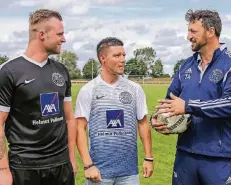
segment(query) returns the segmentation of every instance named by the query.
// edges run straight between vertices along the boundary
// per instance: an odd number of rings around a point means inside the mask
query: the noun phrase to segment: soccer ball
[[[168,116],[168,113],[157,114],[157,121],[162,123],[166,124],[168,129],[171,134],[176,134],[183,133],[188,127],[191,120],[190,118],[191,116],[189,114],[177,115],[167,118],[166,116]]]

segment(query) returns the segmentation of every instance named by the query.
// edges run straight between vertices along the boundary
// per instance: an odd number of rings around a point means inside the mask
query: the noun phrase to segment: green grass
[[[149,178],[145,179],[142,176],[142,165],[144,156],[143,147],[139,138],[138,139],[138,149],[139,163],[140,179],[141,185],[171,185],[171,180],[173,164],[175,153],[176,135],[166,136],[160,134],[156,132],[152,128],[152,149],[155,160],[155,164],[153,176]],[[154,107],[158,104],[156,100],[164,98],[166,94],[167,86],[143,86],[143,89],[146,95],[149,113],[150,114],[155,111]],[[84,180],[85,182],[82,163],[82,162],[77,151],[77,157],[78,173],[76,179],[76,184],[80,185],[84,185]],[[74,85],[72,89],[73,99],[73,108],[75,108],[75,103],[77,95],[81,86]]]

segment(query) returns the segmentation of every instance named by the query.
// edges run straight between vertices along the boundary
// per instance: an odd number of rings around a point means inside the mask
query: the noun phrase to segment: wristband
[[[155,160],[152,158],[144,158],[144,160],[149,162],[153,162]]]
[[[89,165],[84,167],[84,170],[86,170],[96,165],[93,164],[93,163]]]

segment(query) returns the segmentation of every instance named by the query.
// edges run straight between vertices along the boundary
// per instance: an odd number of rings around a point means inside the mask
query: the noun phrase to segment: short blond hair
[[[61,21],[63,20],[62,17],[59,12],[53,10],[45,9],[40,9],[35,11],[31,13],[30,12],[29,19],[29,28],[30,38],[33,37],[32,34],[33,32],[37,31],[37,26],[35,26],[41,23],[43,23],[51,19],[51,18],[55,18]]]

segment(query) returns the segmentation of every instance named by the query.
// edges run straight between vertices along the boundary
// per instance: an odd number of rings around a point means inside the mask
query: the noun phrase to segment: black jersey
[[[5,128],[5,132],[9,145],[9,162],[11,167],[16,168],[44,168],[58,165],[69,161],[68,148],[67,126],[64,111],[64,101],[71,101],[71,83],[68,71],[63,64],[54,61],[50,59],[39,64],[23,55],[7,62],[0,66],[0,111],[9,112],[9,115],[6,121]]]

